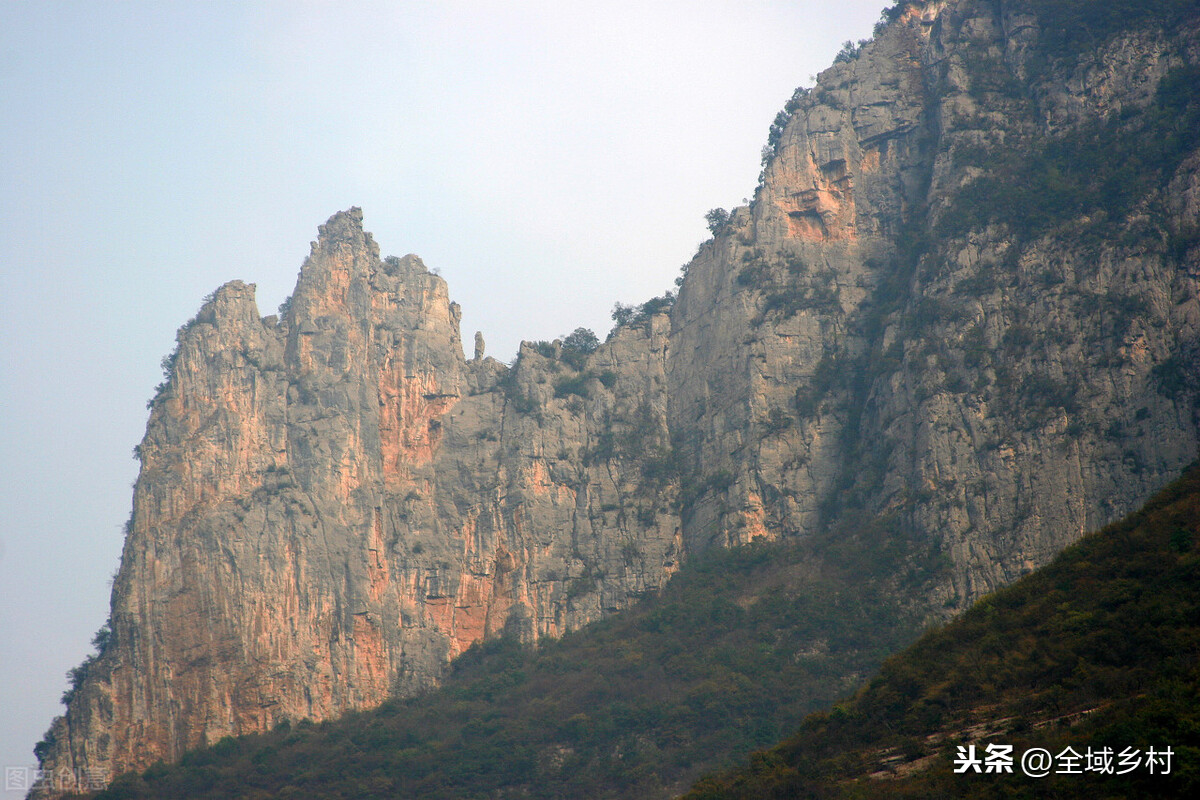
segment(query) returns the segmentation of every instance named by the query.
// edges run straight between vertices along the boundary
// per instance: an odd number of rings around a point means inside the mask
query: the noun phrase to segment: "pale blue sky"
[[[416,253],[444,276],[464,312],[463,339],[482,328],[490,355],[509,361],[521,339],[553,338],[583,324],[605,335],[613,302],[639,302],[665,291],[706,234],[703,213],[714,206],[733,207],[752,194],[769,123],[794,90],[830,64],[842,40],[867,37],[886,0],[617,3],[531,2],[360,3],[0,2],[0,506],[0,767],[33,764],[31,749],[58,710],[66,672],[88,654],[91,635],[104,622],[137,467],[130,454],[145,428],[146,405],[177,327],[194,314],[202,297],[228,279],[255,281],[264,316],[288,295],[317,226],[337,210],[359,205],[384,254]]]

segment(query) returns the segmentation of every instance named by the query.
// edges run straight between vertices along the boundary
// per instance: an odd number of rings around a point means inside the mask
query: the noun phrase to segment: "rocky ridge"
[[[790,101],[773,132],[762,182],[750,207],[736,209],[689,263],[678,296],[649,304],[594,350],[527,342],[511,368],[479,354],[467,361],[447,286],[414,256],[383,259],[354,208],[324,224],[282,317],[260,317],[250,284],[226,283],[181,330],[168,381],[153,402],[110,624],[101,652],[81,668],[67,708],[38,749],[45,770],[119,772],[177,758],[187,749],[289,720],[326,718],[435,684],[448,661],[476,641],[508,632],[528,641],[574,629],[661,586],[690,552],[763,538],[800,537],[880,519],[921,544],[912,563],[935,554],[943,565],[932,596],[910,599],[938,618],[1045,562],[1066,544],[1134,507],[1196,456],[1198,435],[1196,350],[1200,344],[1200,152],[1190,139],[1130,176],[1103,159],[1083,178],[1070,173],[1072,146],[1162,135],[1156,121],[1179,78],[1200,65],[1197,15],[1167,28],[1151,17],[1083,52],[1048,50],[1044,2],[902,2],[872,43],[846,55]]]

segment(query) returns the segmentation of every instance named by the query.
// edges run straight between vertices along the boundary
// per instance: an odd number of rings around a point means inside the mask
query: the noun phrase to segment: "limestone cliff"
[[[1199,44],[1195,9],[1170,33],[1154,17],[1083,52],[1039,49],[1039,12],[1054,8],[1045,2],[902,3],[895,20],[871,43],[820,75],[815,89],[798,91],[777,123],[773,152],[752,207],[735,211],[727,228],[691,263],[673,317],[671,431],[691,431],[692,454],[703,470],[732,469],[739,477],[730,491],[695,509],[684,538],[733,543],[756,535],[797,534],[836,524],[854,510],[887,514],[938,541],[952,564],[944,600],[955,607],[1035,567],[1073,539],[1135,505],[1197,454],[1196,348],[1200,322],[1196,236],[1200,157],[1195,148],[1145,143],[1161,156],[1140,174],[1105,161],[1141,149],[1116,142],[1176,134],[1150,128],[1164,111],[1163,84],[1195,76]],[[1053,176],[1086,154],[1094,174]]]
[[[1200,327],[1200,151],[1193,139],[1160,121],[1197,105],[1177,84],[1200,66],[1200,22],[1194,9],[1166,26],[1152,14],[1080,47],[1058,44],[1044,0],[900,3],[869,45],[844,53],[811,90],[798,91],[777,121],[755,202],[734,212],[688,266],[678,297],[648,303],[595,349],[564,342],[525,344],[513,366],[463,355],[457,305],[416,256],[383,259],[354,208],[324,224],[283,316],[260,318],[250,284],[225,284],[181,330],[168,381],[152,405],[122,564],[113,590],[111,632],[39,751],[45,769],[123,771],[178,757],[185,749],[290,720],[323,718],[435,684],[448,661],[477,640],[509,632],[528,641],[564,633],[660,587],[690,551],[752,540],[851,529],[857,521],[882,518],[944,563],[927,613],[940,616],[1046,561],[1072,539],[1135,506],[1197,454]],[[1139,142],[1140,170],[1129,171],[1129,141]]]
[[[448,660],[476,641],[508,630],[528,640],[561,634],[660,586],[679,563],[679,527],[634,460],[592,458],[619,429],[649,451],[665,439],[664,378],[669,322],[664,314],[644,328],[624,330],[588,355],[584,372],[559,361],[561,346],[525,347],[512,370],[490,359],[464,360],[459,334],[459,309],[448,298],[446,284],[413,256],[383,259],[354,208],[324,224],[282,319],[259,317],[252,286],[236,281],[220,288],[180,333],[168,381],[153,402],[121,571],[114,585],[110,640],[48,738],[57,749],[43,762],[49,770],[141,768],[228,735],[268,728],[283,720],[322,719],[435,683]]]

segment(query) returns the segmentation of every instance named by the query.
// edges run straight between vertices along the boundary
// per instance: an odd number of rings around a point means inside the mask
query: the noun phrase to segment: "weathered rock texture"
[[[112,600],[111,634],[40,750],[46,770],[136,770],[224,736],[263,730],[285,719],[324,718],[435,684],[448,661],[475,642],[507,631],[530,641],[576,628],[661,586],[688,552],[766,537],[798,537],[882,518],[941,559],[929,614],[944,614],[1042,563],[1074,538],[1130,509],[1197,455],[1200,330],[1200,152],[1184,147],[1120,183],[1128,196],[1074,194],[1069,205],[1035,191],[1059,151],[1075,142],[1162,136],[1149,122],[1168,82],[1200,63],[1196,16],[1166,30],[1153,16],[1086,49],[1047,53],[1041,2],[911,2],[873,41],[793,97],[772,136],[772,152],[753,205],[738,210],[689,265],[676,302],[652,302],[593,352],[552,343],[524,344],[514,366],[463,355],[457,306],[416,256],[382,259],[355,208],[325,223],[284,316],[260,318],[250,284],[223,285],[181,332],[169,380],[152,405],[128,537]]]

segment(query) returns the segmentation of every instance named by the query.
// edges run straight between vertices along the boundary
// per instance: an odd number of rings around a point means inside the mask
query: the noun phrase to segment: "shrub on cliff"
[[[588,328],[579,327],[562,339],[561,345],[562,349],[561,356],[562,360],[576,370],[582,369],[587,360],[587,356],[594,352],[599,346],[599,341],[594,332]]]

